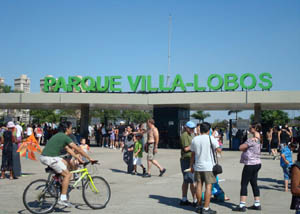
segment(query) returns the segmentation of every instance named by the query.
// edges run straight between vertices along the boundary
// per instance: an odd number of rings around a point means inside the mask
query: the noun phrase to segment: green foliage
[[[153,116],[149,113],[150,112],[135,110],[126,110],[122,112],[122,118],[125,119],[128,123],[132,122],[137,123],[143,123],[145,122]]]
[[[261,122],[264,126],[271,127],[276,126],[283,125],[289,122],[289,120],[288,113],[281,110],[263,110],[261,116]],[[254,122],[254,116],[253,113],[250,117],[251,122]]]
[[[225,120],[220,121],[222,120],[216,120],[212,123],[212,127],[216,128],[214,127],[216,127],[220,128],[224,130],[227,130],[228,128],[228,122],[229,121]]]
[[[210,117],[210,114],[208,113],[204,113],[204,111],[198,111],[194,113],[190,116],[192,117],[199,120],[199,122],[203,122],[206,118]]]
[[[76,117],[77,115],[76,114],[76,110],[72,109],[62,109],[57,112],[55,113],[57,114],[61,117],[62,116],[67,116]]]
[[[235,113],[236,115],[236,120],[238,120],[238,113],[242,112],[242,110],[230,110],[229,112],[228,110],[228,115],[232,115],[230,114]]]
[[[3,84],[0,84],[0,93],[9,93],[13,92],[13,89],[12,91],[11,86]]]
[[[0,84],[0,93],[23,93],[23,91],[19,90],[13,90],[11,86],[3,84]]]
[[[90,114],[91,117],[96,117],[101,118],[101,122],[104,123],[105,121],[105,117],[108,121],[109,120],[116,122],[118,120],[124,120],[128,123],[134,122],[135,123],[141,123],[145,122],[150,118],[152,117],[152,114],[148,112],[144,111],[134,110],[122,110],[124,111],[116,110],[92,110]]]
[[[46,122],[52,122],[54,123],[59,122],[60,116],[61,115],[55,112],[57,111],[53,110],[30,110],[30,114],[32,118],[33,116],[33,123],[41,123],[39,124]]]
[[[293,119],[296,120],[300,121],[300,116],[296,117]]]

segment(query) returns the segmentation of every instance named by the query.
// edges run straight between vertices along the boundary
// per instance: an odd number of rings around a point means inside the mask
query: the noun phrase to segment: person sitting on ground
[[[137,165],[141,166],[141,167],[143,171],[143,175],[145,175],[146,171],[146,169],[143,165],[142,163],[143,151],[143,145],[141,141],[142,137],[142,135],[138,133],[133,137],[134,145],[134,155],[133,159],[134,171],[135,176],[137,173]]]
[[[212,199],[210,199],[218,202],[222,202],[230,200],[230,199],[224,192],[224,191],[219,184],[219,178],[220,177],[216,176],[216,184],[215,182],[212,186],[212,191],[211,193]],[[202,192],[202,198],[205,199],[205,192]]]
[[[68,135],[72,133],[72,123],[67,121],[68,122],[63,122],[59,124],[59,132],[50,138],[41,155],[40,158],[41,163],[50,167],[57,173],[61,174],[63,177],[61,195],[58,201],[58,204],[69,207],[71,206],[67,199],[67,191],[69,183],[71,176],[71,174],[68,169],[68,163],[64,159],[60,157],[62,149],[66,149],[68,153],[69,153],[75,158],[79,160],[82,164],[83,162],[79,155],[74,153],[72,149],[73,149],[81,155],[89,160],[92,164],[97,162],[88,156],[81,148],[76,145]]]
[[[293,163],[292,158],[292,153],[295,149],[297,146],[297,144],[290,143],[282,149],[281,153],[280,166],[281,166],[283,170],[284,180],[285,188],[285,192],[288,192],[288,185],[290,177],[290,167],[291,167]]]

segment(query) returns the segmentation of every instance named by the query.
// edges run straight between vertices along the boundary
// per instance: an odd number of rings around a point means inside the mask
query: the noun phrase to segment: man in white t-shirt
[[[216,214],[217,212],[209,208],[209,205],[211,196],[212,184],[216,182],[216,178],[212,171],[212,169],[215,163],[212,152],[211,143],[214,151],[215,150],[218,152],[222,152],[217,141],[215,138],[210,138],[209,134],[211,126],[209,123],[205,122],[200,125],[200,135],[195,137],[192,141],[191,147],[192,155],[191,162],[190,166],[193,173],[195,173],[194,177],[196,184],[196,194],[198,201],[199,209],[198,207],[197,212],[204,214]],[[205,183],[205,199],[204,208],[201,207],[202,193],[202,184]]]
[[[23,130],[22,126],[21,126],[19,121],[17,121],[17,125],[15,127],[17,131],[16,130],[16,135],[18,142],[21,142],[22,138],[22,134]]]

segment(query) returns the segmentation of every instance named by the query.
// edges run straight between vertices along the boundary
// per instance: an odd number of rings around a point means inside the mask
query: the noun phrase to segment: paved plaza
[[[107,207],[101,210],[92,210],[84,204],[80,190],[72,190],[70,201],[75,205],[75,207],[61,209],[59,206],[54,213],[104,213],[108,214],[112,213],[133,214],[162,214],[170,213],[174,214],[191,213],[195,213],[193,207],[180,207],[182,177],[179,164],[180,150],[160,149],[158,154],[157,159],[163,167],[167,168],[166,174],[162,177],[158,177],[159,171],[154,167],[152,171],[152,178],[146,178],[126,174],[126,166],[122,160],[122,155],[120,150],[112,150],[104,148],[92,147],[91,157],[99,160],[101,164],[94,173],[103,177],[109,182],[112,193],[111,199]],[[247,211],[247,213],[260,213],[269,214],[273,213],[284,214],[295,213],[289,210],[291,198],[291,192],[283,192],[282,172],[279,164],[279,160],[274,161],[269,157],[267,153],[262,153],[262,168],[260,172],[258,181],[261,191],[261,195],[262,211]],[[22,194],[25,187],[33,180],[48,177],[44,172],[44,166],[38,162],[33,161],[22,158],[22,169],[24,176],[16,180],[0,180],[0,214],[25,214],[29,213],[24,207],[22,200]],[[230,199],[228,202],[220,203],[212,203],[211,208],[218,211],[219,214],[235,213],[230,210],[235,204],[239,203],[240,179],[243,165],[239,163],[240,152],[228,151],[224,151],[222,155],[221,162],[224,172],[220,177],[220,184]],[[249,184],[249,196],[247,200],[247,205],[252,205],[253,201],[252,191]],[[146,166],[145,156],[143,161]]]

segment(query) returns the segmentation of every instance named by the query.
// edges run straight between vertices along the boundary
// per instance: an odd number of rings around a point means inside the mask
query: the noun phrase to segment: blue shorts
[[[289,180],[290,178],[290,171],[289,173],[290,168],[288,167],[282,167],[284,176],[284,180]]]

